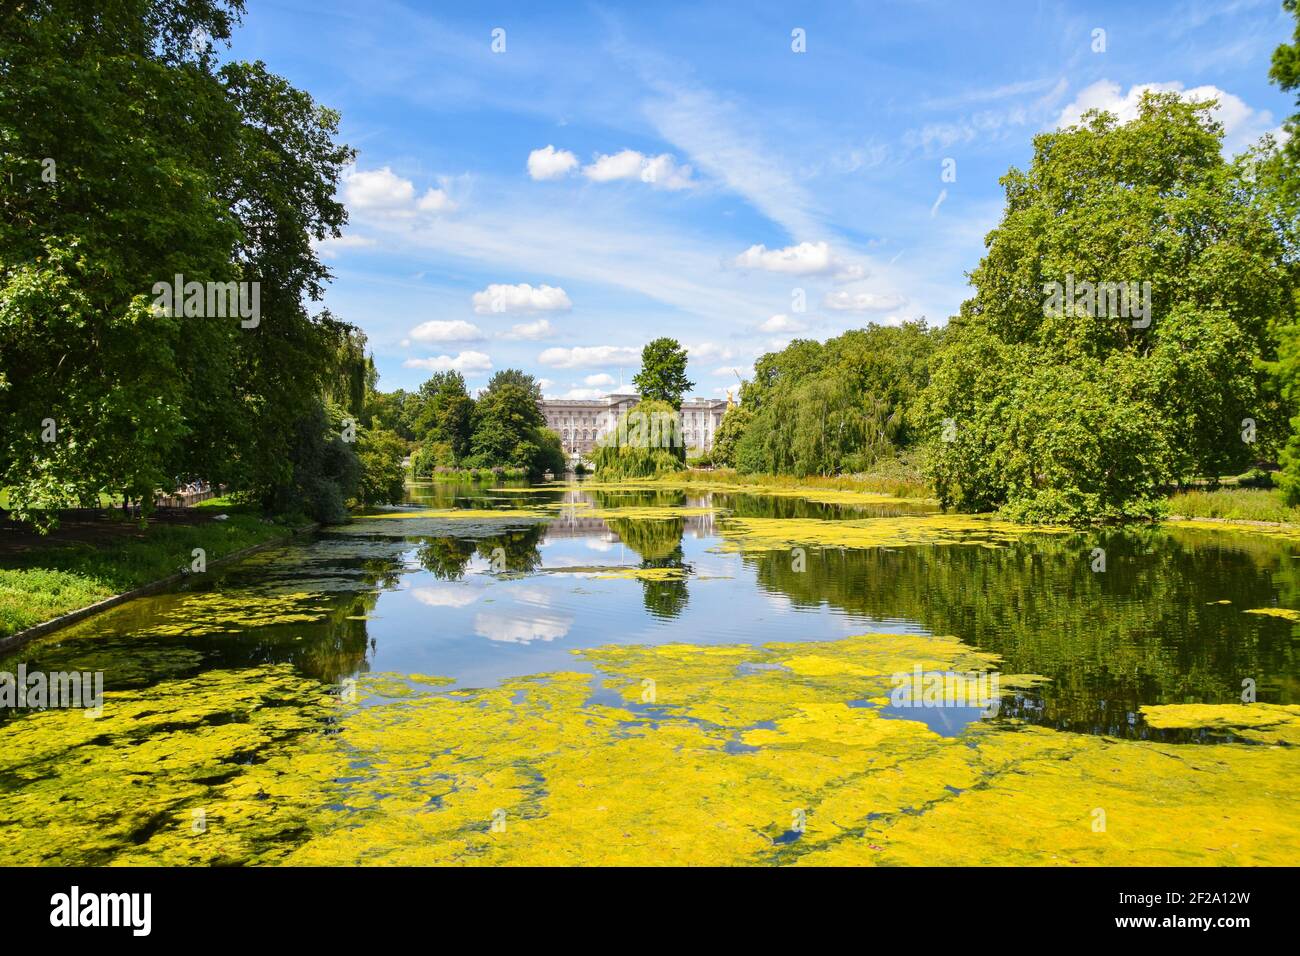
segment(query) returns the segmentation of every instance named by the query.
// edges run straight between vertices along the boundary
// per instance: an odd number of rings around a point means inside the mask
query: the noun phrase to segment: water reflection
[[[285,663],[328,684],[369,671],[447,675],[460,687],[490,686],[507,677],[589,667],[570,652],[612,643],[732,644],[831,639],[868,632],[949,634],[1002,657],[1004,674],[1040,674],[1050,680],[1005,700],[1000,714],[1076,732],[1131,737],[1150,736],[1138,713],[1143,704],[1236,701],[1245,679],[1255,680],[1261,702],[1300,702],[1296,626],[1288,620],[1242,613],[1251,608],[1300,606],[1295,549],[1282,540],[1191,530],[1158,530],[1035,536],[1004,547],[957,545],[851,549],[809,547],[799,564],[784,550],[741,555],[721,550],[726,516],[839,520],[933,510],[927,504],[846,506],[790,498],[731,494],[436,483],[412,488],[411,503],[427,509],[526,510],[531,513],[470,520],[386,520],[362,522],[268,552],[169,594],[130,603],[26,649],[0,665],[11,671],[19,660],[46,670],[103,670],[108,689],[136,686],[212,668]],[[956,732],[977,714],[941,713],[942,733]],[[1106,571],[1094,572],[1088,557],[1095,546],[1107,551]]]

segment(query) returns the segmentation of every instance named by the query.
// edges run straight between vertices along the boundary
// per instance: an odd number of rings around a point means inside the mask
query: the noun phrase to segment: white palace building
[[[639,403],[640,395],[629,393],[613,393],[599,399],[542,399],[541,408],[547,427],[560,434],[565,451],[571,456],[589,455],[602,437],[615,430],[619,417]],[[712,450],[714,437],[728,405],[727,400],[692,398],[684,401],[680,409],[682,438],[690,454],[698,454]]]

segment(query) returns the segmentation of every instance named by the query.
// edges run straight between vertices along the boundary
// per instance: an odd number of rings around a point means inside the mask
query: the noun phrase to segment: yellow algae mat
[[[1235,730],[1240,742],[1205,745],[1122,741],[1000,721],[978,721],[956,736],[940,736],[920,721],[881,716],[895,674],[923,669],[980,673],[997,661],[952,638],[868,634],[837,641],[746,646],[609,646],[580,653],[610,692],[594,698],[592,673],[561,672],[516,679],[486,690],[447,690],[436,675],[373,675],[340,697],[280,665],[221,671],[108,694],[101,719],[66,710],[38,712],[0,724],[0,863],[525,864],[796,864],[1197,865],[1296,864],[1300,852],[1300,708],[1247,705],[1151,707],[1153,726]],[[1006,693],[1029,679],[1005,676]]]
[[[679,492],[687,494],[705,494],[713,492],[764,497],[795,498],[826,504],[851,505],[937,505],[937,499],[922,497],[901,497],[882,492],[848,489],[822,488],[814,486],[779,486],[757,485],[719,481],[676,481],[670,478],[606,482],[591,480],[575,483],[557,484],[550,486],[553,491],[558,489],[587,492]]]
[[[927,514],[850,520],[829,520],[806,518],[729,517],[722,519],[721,528],[725,549],[746,551],[779,550],[799,545],[852,548],[889,548],[915,545],[972,544],[999,546],[1017,541],[1034,534],[1068,534],[1073,530],[1058,526],[1025,525],[982,515]]]

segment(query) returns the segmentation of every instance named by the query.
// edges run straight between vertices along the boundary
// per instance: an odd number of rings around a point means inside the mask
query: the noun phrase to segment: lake
[[[0,671],[102,672],[106,695],[100,717],[74,709],[12,711],[0,724],[0,851],[5,863],[321,864],[1293,864],[1300,856],[1300,644],[1300,539],[1187,522],[1133,530],[1028,529],[985,517],[942,515],[932,503],[837,491],[575,482],[543,485],[411,485],[407,504],[271,548],[163,594],[133,601],[28,646],[0,662]]]

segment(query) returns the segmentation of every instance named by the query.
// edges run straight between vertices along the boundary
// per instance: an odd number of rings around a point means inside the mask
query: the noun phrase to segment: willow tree
[[[685,466],[685,448],[678,409],[664,401],[649,399],[640,402],[621,416],[612,431],[602,439],[592,456],[597,478],[605,479],[634,478],[667,474],[682,470]]]

